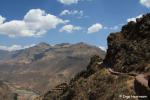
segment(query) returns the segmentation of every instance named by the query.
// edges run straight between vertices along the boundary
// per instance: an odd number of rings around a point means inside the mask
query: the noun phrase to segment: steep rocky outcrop
[[[123,26],[121,31],[116,33],[111,33],[109,37],[108,38],[108,49],[106,57],[104,61],[104,65],[107,67],[109,67],[113,68],[117,71],[124,72],[133,72],[131,71],[138,72],[150,72],[150,14],[146,14],[141,18],[136,19],[136,22],[131,21],[126,25]]]
[[[112,33],[108,38],[108,47],[107,54],[104,60],[100,59],[102,58],[98,56],[92,56],[91,61],[88,66],[87,69],[77,74],[63,90],[66,90],[62,92],[58,90],[54,93],[53,91],[49,92],[42,96],[42,100],[124,100],[128,99],[131,100],[149,100],[150,98],[150,89],[148,86],[148,79],[150,72],[150,14],[146,14],[141,18],[137,19],[136,22],[130,22],[126,25],[124,25],[121,31],[122,32]]]

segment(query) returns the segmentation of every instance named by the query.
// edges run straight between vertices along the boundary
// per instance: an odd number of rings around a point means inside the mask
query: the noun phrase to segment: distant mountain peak
[[[74,45],[90,45],[84,42],[80,42]]]
[[[51,46],[49,44],[44,42],[40,42],[40,43],[36,45],[38,46]]]
[[[84,42],[80,42],[75,44],[74,44],[71,46],[78,47],[87,47],[91,46],[92,47],[96,47],[96,46],[88,44]]]
[[[55,47],[67,47],[71,45],[70,43],[63,43],[59,44],[56,44]]]

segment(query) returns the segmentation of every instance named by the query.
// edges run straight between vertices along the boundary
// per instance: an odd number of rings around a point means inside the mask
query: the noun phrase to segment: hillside
[[[2,81],[0,81],[0,100],[16,100],[17,95],[12,92],[8,86],[9,85],[7,85]]]
[[[41,43],[37,45],[36,46],[21,50],[9,52],[7,55],[3,55],[3,57],[0,61],[0,79],[2,80],[6,80],[10,83],[15,84],[16,87],[21,88],[32,90],[42,94],[49,90],[49,88],[52,88],[62,82],[66,82],[71,79],[74,75],[82,70],[84,70],[88,64],[90,59],[93,55],[97,54],[104,58],[105,54],[105,52],[94,46],[89,45],[84,43],[70,44],[65,43],[52,46],[48,44],[44,43]]]
[[[108,38],[108,47],[107,54],[104,60],[100,59],[102,58],[98,56],[93,56],[86,70],[81,72],[74,77],[70,82],[69,84],[64,83],[57,86],[53,89],[51,90],[41,97],[42,100],[127,100],[125,99],[134,100],[150,100],[150,88],[148,85],[148,78],[150,74],[150,19],[150,14],[146,14],[142,18],[138,18],[136,21],[138,22],[129,22],[127,25],[123,26],[121,31],[116,33],[112,33]]]
[[[92,59],[86,71],[83,71],[76,75],[75,78],[72,79],[69,84],[61,84],[55,87],[55,88],[51,90],[41,97],[42,99],[43,100],[121,100],[124,99],[118,96],[122,95],[136,95],[136,94],[133,89],[132,91],[134,79],[132,76],[124,75],[119,75],[119,76],[111,74],[108,70],[108,69],[105,68],[99,63],[103,61],[102,60],[99,56],[95,56],[90,59]],[[136,100],[134,99],[129,99],[132,100]]]
[[[9,53],[9,52],[4,50],[0,50],[0,60],[4,59],[4,57],[6,57]]]

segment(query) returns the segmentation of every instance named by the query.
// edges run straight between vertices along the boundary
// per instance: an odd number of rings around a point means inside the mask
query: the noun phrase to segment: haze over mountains
[[[84,43],[70,44],[66,43],[58,44],[54,46],[50,46],[49,44],[45,43],[40,43],[37,45],[26,49],[9,52],[1,50],[0,53],[0,78],[1,80],[5,80],[11,83],[20,88],[30,89],[42,94],[43,93],[44,93],[55,86],[63,82],[66,82],[71,79],[74,75],[82,70],[85,70],[89,62],[91,57],[94,55],[98,55],[104,58],[105,54],[106,53],[98,48],[99,47],[89,45]]]

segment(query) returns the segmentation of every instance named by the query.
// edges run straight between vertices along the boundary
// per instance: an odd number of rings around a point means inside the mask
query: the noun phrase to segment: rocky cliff
[[[111,33],[109,37],[108,38],[108,49],[106,57],[104,61],[105,66],[108,67],[114,68],[116,70],[122,72],[133,72],[131,71],[138,72],[149,72],[150,70],[150,14],[146,14],[141,18],[136,19],[136,22],[131,21],[128,24],[123,26],[121,31],[116,33]]]

